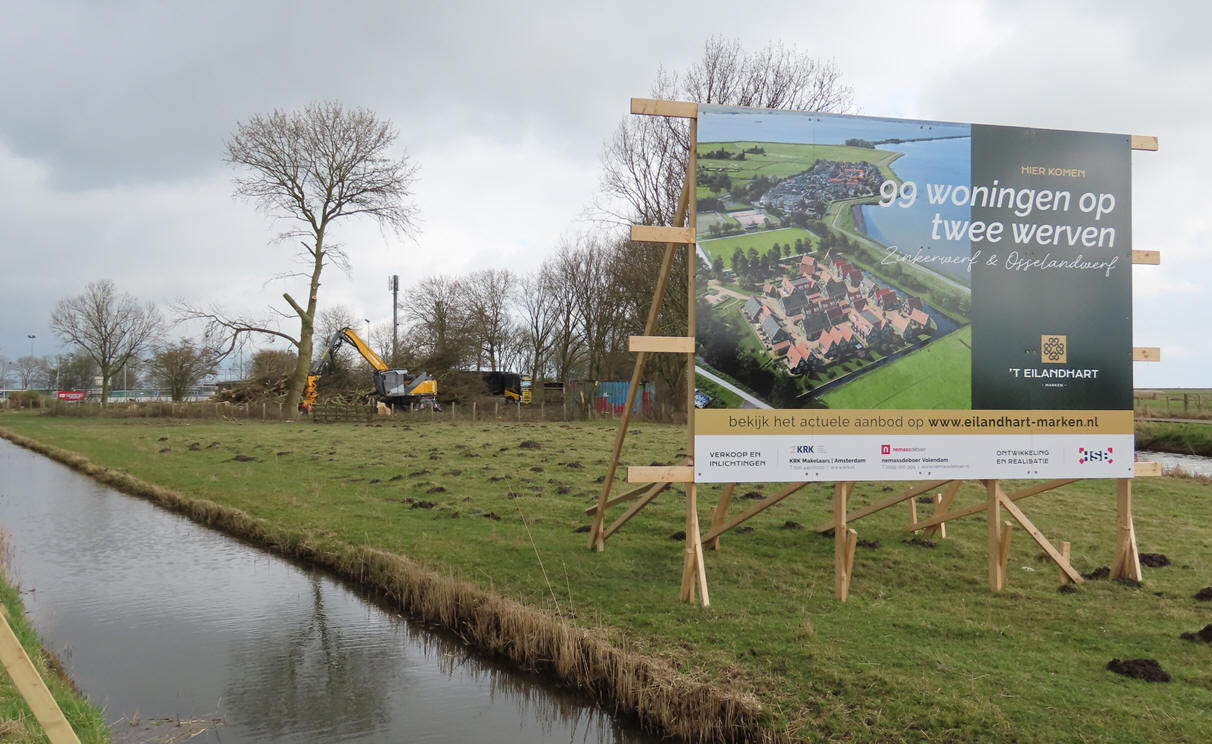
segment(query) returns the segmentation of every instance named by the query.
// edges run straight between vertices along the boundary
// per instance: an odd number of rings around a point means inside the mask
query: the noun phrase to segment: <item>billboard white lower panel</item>
[[[1133,476],[1134,442],[1133,434],[1033,435],[990,434],[955,436],[875,435],[751,435],[741,438],[731,435],[701,435],[695,437],[695,481],[702,483],[888,480],[930,480],[1026,478],[1120,478]]]

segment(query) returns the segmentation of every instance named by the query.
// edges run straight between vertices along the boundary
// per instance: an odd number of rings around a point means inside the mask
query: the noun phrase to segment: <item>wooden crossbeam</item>
[[[1162,463],[1154,461],[1136,461],[1134,464],[1134,477],[1152,477],[1161,476],[1163,473]]]
[[[608,527],[604,530],[602,540],[606,540],[653,500],[664,490],[669,487],[671,483],[658,483],[640,490],[649,491],[643,495],[617,519]]]
[[[692,483],[694,479],[693,466],[682,465],[680,466],[628,466],[627,471],[628,482],[637,483],[652,483],[656,482],[677,483]]]
[[[759,502],[749,509],[721,526],[713,528],[703,536],[703,541],[709,541],[733,528],[789,496],[807,485],[807,483],[795,483],[787,486],[774,494]]]
[[[926,492],[945,485],[951,481],[933,481],[909,489],[906,491],[863,508],[853,513],[847,514],[844,521],[849,522],[856,521],[864,517]],[[837,519],[833,518],[816,526],[815,531],[824,532],[834,528]]]
[[[668,353],[695,353],[695,337],[649,336],[629,336],[629,351],[633,352]]]
[[[1161,359],[1161,351],[1160,347],[1133,347],[1133,361],[1159,362]]]
[[[650,489],[662,490],[669,487],[669,483],[655,483],[651,484],[646,484],[615,497],[610,498],[605,504],[605,508],[609,508],[624,502],[629,501],[639,496]],[[584,513],[588,515],[594,513],[598,508],[597,503],[585,508]]]
[[[988,505],[987,501],[970,507],[953,512],[945,512],[941,514],[936,514],[914,525],[909,525],[901,528],[901,532],[909,532],[978,513],[987,509]],[[1011,493],[1007,498],[1013,502],[1075,482],[1081,479],[1056,479]]]
[[[1157,151],[1159,148],[1158,136],[1140,135],[1131,135],[1131,150]]]
[[[645,225],[632,225],[630,229],[630,239],[635,242],[667,243],[680,245],[696,243],[695,230],[692,226],[682,227],[653,226]]]
[[[1144,250],[1131,250],[1131,260],[1134,265],[1160,265],[1161,261],[1161,255],[1160,251]]]
[[[698,104],[694,102],[671,101],[642,98],[631,98],[631,113],[638,115],[664,116],[682,118],[696,118],[698,114]]]
[[[1047,539],[1043,534],[1027,517],[1016,504],[1011,501],[998,485],[996,486],[997,497],[1005,509],[1072,581],[1079,584],[1085,581],[1063,555]]]

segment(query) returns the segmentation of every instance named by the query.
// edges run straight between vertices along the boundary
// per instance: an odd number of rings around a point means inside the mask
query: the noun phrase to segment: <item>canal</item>
[[[149,720],[180,720],[202,732],[190,742],[254,743],[409,742],[613,742],[644,744],[656,741],[571,691],[478,657],[453,637],[408,621],[342,581],[197,525],[187,519],[101,485],[54,462],[0,439],[0,526],[10,535],[10,582],[19,584],[31,619],[47,647],[58,655],[85,695],[104,708],[118,741],[147,741]]]

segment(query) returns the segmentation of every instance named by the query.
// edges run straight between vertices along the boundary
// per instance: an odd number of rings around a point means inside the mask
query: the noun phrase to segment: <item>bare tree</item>
[[[653,98],[715,104],[842,113],[853,108],[853,90],[843,83],[838,65],[775,42],[753,52],[745,51],[737,40],[716,36],[706,40],[702,56],[683,72],[659,70],[651,92]],[[690,148],[688,123],[684,119],[646,116],[627,116],[603,149],[602,195],[592,210],[601,220],[612,223],[673,225],[686,177]],[[632,244],[625,249],[629,259],[619,263],[626,324],[635,333],[643,328],[663,253],[663,246]],[[678,250],[658,319],[662,327],[658,332],[674,335],[686,332],[684,320],[677,330],[678,319],[687,317],[687,252]],[[684,359],[675,355],[659,355],[651,361],[659,378],[670,384],[674,393],[684,380]]]
[[[522,278],[518,295],[518,304],[521,314],[521,321],[519,325],[520,343],[524,368],[535,380],[542,378],[551,355],[558,324],[558,302],[548,270],[545,266],[537,274]]]
[[[337,102],[312,103],[299,112],[276,111],[241,122],[226,146],[227,160],[245,173],[235,179],[236,193],[254,202],[259,209],[292,225],[279,239],[303,238],[298,256],[305,269],[282,277],[307,277],[307,297],[301,304],[288,292],[282,295],[293,314],[279,313],[299,320],[297,337],[257,319],[230,316],[218,308],[178,307],[182,317],[205,320],[208,338],[220,341],[226,354],[247,334],[262,334],[286,338],[299,352],[287,389],[288,400],[300,398],[311,361],[321,273],[329,263],[348,270],[348,256],[330,234],[336,220],[363,216],[400,235],[410,235],[414,230],[415,209],[408,201],[417,170],[406,155],[391,156],[398,134],[394,126],[365,109],[346,109]]]
[[[478,343],[480,360],[486,359],[490,371],[501,369],[501,357],[505,347],[514,339],[514,323],[510,313],[518,282],[517,277],[509,269],[486,269],[472,273],[459,282],[459,293],[466,316],[469,331]]]
[[[77,297],[60,300],[51,314],[51,329],[63,340],[77,346],[94,360],[99,368],[102,379],[102,403],[107,402],[110,388],[111,376],[155,342],[164,329],[164,322],[158,309],[150,303],[141,305],[130,294],[119,294],[111,280],[88,283],[83,294]]]
[[[216,351],[194,343],[188,339],[181,339],[178,343],[158,345],[148,362],[148,373],[152,381],[168,390],[172,401],[182,401],[187,393],[207,376],[215,374],[219,357]]]
[[[408,289],[403,299],[402,314],[410,326],[406,335],[407,348],[401,348],[401,356],[412,359],[414,364],[425,367],[428,372],[435,375],[474,363],[476,345],[468,330],[467,314],[463,302],[463,292],[457,280],[447,276],[435,275],[424,279]]]
[[[46,367],[45,359],[27,355],[19,358],[11,366],[16,372],[22,389],[33,389],[45,380]]]

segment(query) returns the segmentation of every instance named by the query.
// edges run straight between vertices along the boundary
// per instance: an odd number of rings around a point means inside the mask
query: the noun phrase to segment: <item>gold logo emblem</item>
[[[1063,335],[1041,335],[1041,361],[1045,363],[1058,364],[1063,363],[1067,363],[1067,336]]]

